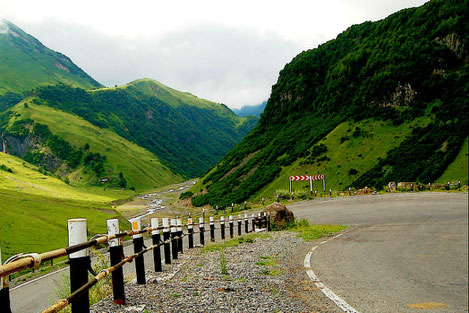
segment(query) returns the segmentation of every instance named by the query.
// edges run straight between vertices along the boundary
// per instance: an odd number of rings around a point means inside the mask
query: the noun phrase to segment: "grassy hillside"
[[[60,82],[84,88],[92,88],[102,86],[88,75],[71,61],[68,57],[59,53],[49,49],[36,39],[29,35],[13,24],[0,18],[0,95],[4,94],[8,92],[19,93],[32,89],[40,85],[53,84]]]
[[[468,178],[469,168],[469,159],[468,155],[469,155],[468,139],[467,136],[465,141],[453,163],[450,164],[440,178],[438,178],[436,182],[440,183],[455,182],[461,180],[462,185],[469,185]]]
[[[67,178],[71,184],[85,186],[91,183],[96,185],[100,179],[119,179],[118,174],[122,173],[128,188],[133,187],[141,191],[145,189],[156,188],[182,180],[181,176],[175,174],[161,163],[157,157],[147,150],[119,136],[111,130],[97,127],[78,116],[51,108],[47,106],[34,104],[34,98],[28,98],[16,105],[8,114],[10,118],[7,130],[12,128],[16,121],[31,120],[36,124],[47,125],[51,133],[68,143],[86,159],[88,155],[97,153],[101,156],[106,158],[103,172],[99,173],[90,166],[85,166],[84,161],[79,161],[75,168],[69,167],[65,170],[61,167],[57,171],[63,178]],[[49,148],[44,144],[42,148],[38,150],[31,146],[29,151],[36,153],[47,153]],[[29,134],[23,141],[27,142],[28,138],[36,136],[34,131],[28,130]],[[88,145],[88,149],[84,151],[84,145]]]
[[[21,159],[0,152],[0,212],[2,219],[0,226],[0,244],[2,248],[2,256],[4,260],[10,255],[22,252],[42,252],[62,247],[67,245],[67,219],[74,218],[87,218],[89,233],[93,234],[106,232],[106,219],[119,217],[122,228],[128,228],[128,223],[113,209],[110,202],[119,198],[124,198],[130,196],[129,191],[104,191],[100,188],[83,188],[71,187],[55,177],[43,175],[36,166],[25,162]]]
[[[467,1],[451,1],[434,0],[418,8],[402,10],[378,22],[368,22],[350,27],[335,39],[321,45],[317,48],[300,53],[282,70],[258,125],[231,151],[217,165],[192,191],[197,192],[205,188],[208,192],[191,198],[194,205],[228,205],[232,202],[238,203],[255,195],[270,194],[280,185],[285,186],[288,175],[322,171],[327,175],[330,186],[339,188],[371,186],[381,188],[391,181],[416,181],[424,183],[436,181],[456,159],[468,134],[469,116],[460,113],[469,111],[469,87],[468,48],[469,18]]]
[[[38,104],[49,106],[78,115],[93,124],[102,128],[109,128],[121,136],[147,149],[158,156],[165,166],[169,167],[172,171],[188,177],[194,177],[202,174],[213,165],[231,148],[238,142],[253,128],[257,121],[255,117],[241,118],[237,117],[233,112],[223,105],[200,99],[187,93],[178,92],[151,80],[142,80],[120,87],[88,91],[63,85],[38,88],[34,92],[39,99]],[[156,95],[164,93],[161,100]]]

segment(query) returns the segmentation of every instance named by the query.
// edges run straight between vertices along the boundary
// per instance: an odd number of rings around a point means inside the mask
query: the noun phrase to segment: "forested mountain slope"
[[[192,202],[196,205],[226,205],[264,194],[272,196],[275,191],[272,184],[288,189],[288,175],[323,174],[334,179],[334,188],[373,186],[380,189],[390,181],[409,181],[430,182],[438,180],[460,152],[468,133],[468,46],[469,20],[467,0],[434,0],[420,7],[400,11],[383,20],[352,26],[333,40],[298,55],[282,70],[258,125],[207,175],[191,190],[196,193],[206,189],[207,193],[193,197]],[[467,172],[458,175],[467,181]]]

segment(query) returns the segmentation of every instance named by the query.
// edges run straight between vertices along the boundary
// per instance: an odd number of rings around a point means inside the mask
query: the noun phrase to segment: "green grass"
[[[257,262],[256,263],[257,266],[261,267],[258,273],[264,275],[273,276],[277,276],[281,274],[282,272],[278,267],[278,259],[272,256],[261,256],[259,259],[261,260]]]
[[[273,199],[278,190],[289,190],[288,177],[292,175],[311,175],[324,174],[326,179],[326,191],[332,190],[344,190],[361,174],[372,168],[377,162],[379,158],[384,158],[390,150],[401,143],[412,131],[413,127],[425,125],[430,121],[430,117],[422,117],[395,127],[392,122],[369,119],[354,123],[348,121],[340,124],[322,140],[317,143],[326,145],[328,150],[324,155],[328,157],[329,161],[315,162],[311,164],[300,164],[306,159],[300,158],[289,166],[283,167],[281,173],[269,184],[260,190],[253,198],[257,201],[262,198]],[[296,193],[309,191],[309,182],[293,182],[292,188]],[[322,181],[313,181],[313,188],[322,194],[323,191]],[[362,135],[354,138],[352,135],[357,126],[361,129]],[[357,170],[357,174],[349,175],[351,168]],[[349,138],[341,143],[341,137]]]
[[[442,175],[436,182],[439,183],[456,182],[460,180],[462,185],[468,185],[468,175],[469,171],[468,166],[469,161],[468,156],[468,139],[467,136],[460,151],[456,158],[448,167]]]
[[[92,88],[100,85],[68,59],[60,54],[41,45],[38,45],[34,38],[24,32],[20,29],[13,25],[9,25],[10,29],[14,31],[18,36],[16,37],[10,34],[0,34],[0,74],[0,94],[10,91],[15,92],[23,92],[44,84],[54,84],[61,82],[84,88]],[[58,67],[66,67],[67,71]]]
[[[111,166],[114,173],[122,172],[128,183],[128,187],[134,187],[139,191],[145,189],[156,188],[177,182],[182,181],[182,177],[175,174],[161,163],[155,155],[147,150],[119,136],[111,130],[99,128],[79,117],[68,113],[45,106],[29,103],[27,108],[24,107],[23,103],[32,99],[27,99],[15,106],[12,110],[17,113],[21,114],[22,118],[30,118],[39,123],[47,125],[52,133],[59,136],[65,140],[72,143],[77,147],[83,147],[87,142],[90,146],[90,151],[99,153],[107,157],[107,163]],[[68,176],[72,184],[84,186],[89,185],[89,181],[96,178],[91,174],[84,172],[82,166]]]
[[[306,241],[311,241],[330,235],[343,230],[349,226],[341,225],[319,225],[309,224],[308,220],[302,219],[294,225],[290,230],[295,231],[299,233],[299,237]]]
[[[113,218],[120,218],[122,229],[128,229],[129,225],[110,205],[102,202],[54,198],[43,196],[23,193],[15,191],[0,189],[0,215],[2,219],[0,226],[0,242],[2,249],[2,258],[5,259],[12,254],[34,252],[39,253],[68,246],[67,231],[67,220],[73,218],[86,218],[88,222],[88,231],[90,236],[99,233],[107,233],[106,220]]]

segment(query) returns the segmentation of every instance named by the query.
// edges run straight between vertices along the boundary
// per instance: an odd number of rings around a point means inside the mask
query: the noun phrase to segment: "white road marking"
[[[10,289],[10,291],[12,291],[18,288],[23,287],[30,284],[42,279],[58,273],[64,271],[68,269],[68,267],[66,267],[61,269],[50,273],[39,277],[24,283],[15,287]]]
[[[306,273],[309,277],[322,292],[326,296],[331,300],[345,312],[350,313],[360,313],[352,307],[322,283],[311,269],[311,258],[314,250],[316,250],[319,246],[315,246],[306,254],[304,262],[304,267],[307,268]],[[318,244],[323,244],[327,242],[336,238],[340,237],[344,233],[341,233],[327,240],[321,242]]]

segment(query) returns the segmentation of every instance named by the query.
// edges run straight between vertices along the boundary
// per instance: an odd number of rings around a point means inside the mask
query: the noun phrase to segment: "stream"
[[[185,185],[180,187],[159,192],[147,194],[142,196],[136,197],[136,199],[142,199],[147,200],[146,212],[137,216],[130,218],[129,221],[133,219],[140,219],[149,215],[153,214],[157,211],[167,208],[163,205],[164,201],[161,197],[165,194],[177,192],[183,192],[189,188],[197,182],[192,181],[188,181]]]

